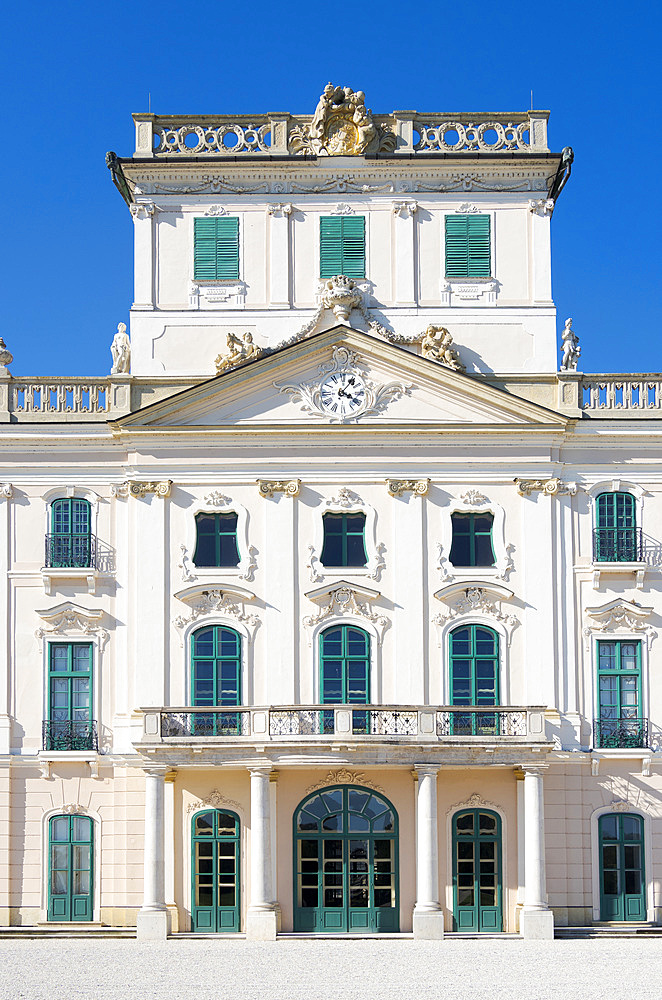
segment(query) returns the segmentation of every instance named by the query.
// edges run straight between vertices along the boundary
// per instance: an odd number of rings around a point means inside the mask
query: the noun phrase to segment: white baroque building
[[[328,85],[312,116],[137,116],[134,157],[106,159],[135,225],[135,292],[129,336],[120,324],[108,378],[22,378],[9,373],[10,350],[0,352],[0,609],[6,625],[0,652],[0,919],[6,925],[135,927],[145,939],[188,930],[270,939],[280,932],[405,932],[431,939],[456,931],[552,937],[555,926],[662,922],[661,774],[662,673],[658,667],[662,501],[660,375],[581,375],[571,321],[563,332],[562,371],[551,288],[550,225],[556,200],[571,171],[572,151],[547,148],[547,113],[451,115],[404,112],[372,116],[361,93]]]

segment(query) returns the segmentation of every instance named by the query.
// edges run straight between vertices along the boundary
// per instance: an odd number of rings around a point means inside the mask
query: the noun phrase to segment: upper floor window
[[[227,513],[200,513],[196,515],[196,546],[193,558],[194,564],[198,567],[237,567],[240,561],[237,539],[237,529],[238,515],[232,511]]]
[[[365,278],[365,218],[361,216],[332,216],[320,218],[320,278],[329,278],[341,274],[353,278]]]
[[[636,498],[629,492],[606,492],[598,495],[596,499],[596,526],[594,530],[594,561],[599,562],[635,562],[641,560],[641,533],[636,524]]]
[[[345,514],[341,513],[325,513],[323,517],[324,538],[321,556],[321,563],[327,567],[364,567],[367,562],[367,555],[365,545],[365,528],[366,516],[362,513]]]
[[[449,560],[454,566],[463,567],[494,566],[495,558],[492,540],[493,515],[489,513],[453,513],[451,517],[452,527],[452,542]]]
[[[477,214],[465,215],[455,214],[445,216],[445,273],[447,277],[491,277],[491,249],[490,216],[486,214]]]
[[[194,218],[194,279],[199,280],[239,279],[239,217],[221,216],[217,217]]]
[[[635,748],[645,746],[647,741],[646,723],[641,714],[642,693],[641,688],[641,642],[598,640],[598,718],[596,722],[596,745],[603,748]]]
[[[97,748],[96,726],[92,719],[92,645],[88,643],[49,643],[48,704],[43,736],[44,749],[48,751],[73,750],[91,750]]]
[[[93,560],[91,526],[91,506],[87,500],[78,498],[56,499],[51,505],[51,530],[46,540],[46,566],[51,567],[90,567]]]
[[[192,669],[191,684],[192,702],[194,706],[214,708],[225,706],[237,706],[241,704],[241,636],[233,629],[218,624],[197,629],[192,635]],[[229,712],[194,712],[191,725],[192,734],[224,735],[241,733],[241,713]]]
[[[494,706],[499,704],[499,656],[498,635],[491,629],[474,623],[455,628],[450,634],[450,701],[453,706]],[[497,734],[499,730],[499,718],[496,712],[474,711],[451,713],[451,735],[464,735]]]
[[[322,704],[368,704],[370,697],[370,637],[364,630],[350,625],[340,625],[325,630],[320,637],[320,699]],[[355,710],[352,714],[352,732],[368,732],[368,712]],[[324,732],[334,732],[333,711],[322,712],[322,727]]]

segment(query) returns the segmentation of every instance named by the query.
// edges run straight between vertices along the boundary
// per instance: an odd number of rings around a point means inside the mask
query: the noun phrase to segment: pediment
[[[336,326],[162,400],[118,420],[115,425],[120,430],[299,426],[322,428],[343,425],[394,425],[467,426],[532,425],[561,428],[567,423],[562,415],[512,395],[493,386],[370,335],[346,326]],[[334,375],[350,372],[356,376],[358,407],[345,414],[332,411],[325,388]]]

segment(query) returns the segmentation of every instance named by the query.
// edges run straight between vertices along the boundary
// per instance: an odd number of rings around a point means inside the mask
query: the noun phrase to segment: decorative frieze
[[[297,479],[292,479],[284,481],[257,480],[259,489],[260,496],[267,498],[272,498],[277,492],[293,498],[300,494],[301,480]]]
[[[557,477],[547,479],[527,480],[516,478],[513,480],[518,489],[518,493],[522,496],[530,496],[535,492],[541,492],[546,495],[550,496],[565,495],[575,495],[577,491],[577,484],[574,482],[564,483]]]
[[[421,479],[417,480],[411,479],[405,480],[387,479],[388,493],[394,497],[401,497],[404,493],[411,492],[415,495],[420,496],[424,496],[428,494],[430,481],[429,479]]]

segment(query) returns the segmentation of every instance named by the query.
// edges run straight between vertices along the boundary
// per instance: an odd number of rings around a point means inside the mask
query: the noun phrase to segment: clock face
[[[355,414],[361,410],[365,403],[366,392],[365,384],[359,375],[349,372],[331,374],[321,385],[320,389],[322,406],[326,412],[333,416],[342,417]]]

